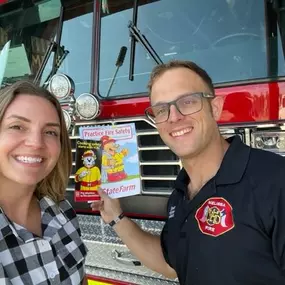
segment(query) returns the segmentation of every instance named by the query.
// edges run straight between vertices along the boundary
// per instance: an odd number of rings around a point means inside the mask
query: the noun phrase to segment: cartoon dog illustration
[[[102,138],[101,136],[101,141],[103,150],[102,161],[102,168],[106,171],[107,175],[107,181],[110,182],[115,182],[123,180],[128,177],[124,169],[124,159],[128,154],[128,149],[125,148],[120,151],[119,150],[119,145],[115,143],[115,139],[111,138],[108,136],[103,136]]]
[[[83,166],[76,171],[75,176],[75,182],[79,182],[80,184],[80,190],[85,191],[97,191],[101,183],[101,174],[99,168],[95,165],[97,156],[95,154],[92,150],[88,150],[83,153],[82,158],[83,162]]]

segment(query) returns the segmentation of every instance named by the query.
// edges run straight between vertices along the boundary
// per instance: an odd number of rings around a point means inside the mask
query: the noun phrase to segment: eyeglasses
[[[216,97],[213,94],[201,92],[196,92],[198,93],[193,93],[182,96],[170,102],[158,104],[153,106],[148,107],[145,111],[146,116],[153,122],[157,124],[165,122],[169,119],[171,105],[174,105],[179,112],[183,115],[188,115],[196,113],[201,110],[203,106],[203,102],[202,98],[212,98]]]

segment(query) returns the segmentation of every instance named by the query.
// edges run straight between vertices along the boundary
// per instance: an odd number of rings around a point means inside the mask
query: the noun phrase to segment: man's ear
[[[214,119],[217,121],[220,119],[223,108],[224,100],[225,99],[221,96],[217,96],[211,100],[212,111]]]

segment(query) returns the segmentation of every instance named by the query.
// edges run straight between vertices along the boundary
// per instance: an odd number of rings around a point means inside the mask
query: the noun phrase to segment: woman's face
[[[0,184],[5,181],[9,181],[28,186],[34,186],[48,175],[54,168],[58,160],[61,151],[60,134],[60,121],[55,107],[46,99],[32,95],[24,94],[17,96],[8,107],[0,124]]]

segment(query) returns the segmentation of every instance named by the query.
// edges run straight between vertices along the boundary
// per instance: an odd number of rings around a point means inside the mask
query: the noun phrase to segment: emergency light
[[[69,131],[71,129],[72,121],[70,113],[66,110],[64,109],[62,109],[63,113],[66,126],[67,130]]]
[[[63,100],[68,98],[68,97],[73,95],[74,93],[75,86],[73,81],[71,78],[64,74],[55,74],[51,79],[48,87],[50,92],[56,96],[58,100]]]
[[[81,119],[90,120],[94,118],[99,115],[100,111],[100,107],[99,102],[95,96],[89,93],[83,93],[76,99],[76,103],[75,106],[77,114],[79,115]]]

